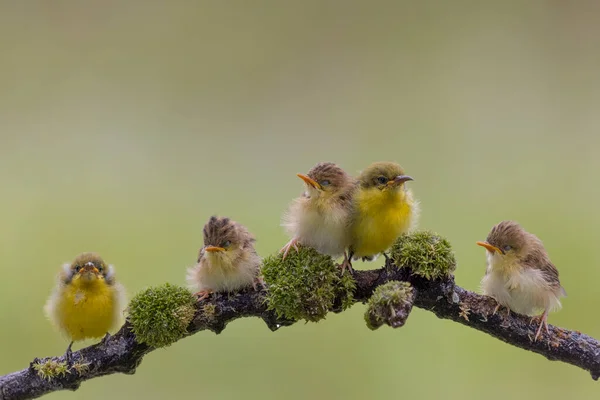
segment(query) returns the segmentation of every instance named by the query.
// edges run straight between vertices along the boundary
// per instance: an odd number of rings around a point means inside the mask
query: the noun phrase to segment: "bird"
[[[259,276],[261,263],[261,259],[254,248],[255,239],[244,226],[226,217],[212,216],[203,228],[204,246],[200,249],[196,265],[188,269],[187,276],[188,284],[196,293],[200,300],[207,298],[213,292],[233,292],[251,286],[257,291],[257,285],[263,283]]]
[[[306,190],[302,195],[292,201],[282,218],[282,225],[291,239],[281,250],[284,260],[291,248],[298,250],[298,245],[314,248],[320,253],[334,257],[344,255],[345,259],[341,265],[343,270],[347,264],[347,249],[350,243],[350,220],[352,213],[352,196],[356,187],[356,180],[333,162],[321,162],[312,167],[307,174],[296,174],[304,182]]]
[[[351,241],[349,255],[351,259],[373,260],[378,254],[383,253],[390,247],[399,236],[410,231],[416,227],[420,211],[420,206],[418,201],[414,199],[412,191],[406,187],[405,183],[414,179],[410,176],[405,175],[404,169],[396,163],[390,162],[374,162],[358,175],[358,188],[353,197],[353,213],[351,225]]]
[[[107,265],[97,253],[87,252],[79,255],[70,263],[64,264],[58,276],[56,285],[44,307],[45,316],[69,339],[70,343],[65,354],[66,359],[70,360],[73,342],[91,338],[103,338],[102,343],[109,337],[109,331],[113,330],[121,321],[125,304],[125,288],[115,280],[115,271],[113,265]]]
[[[543,325],[548,333],[547,317],[549,312],[554,310],[558,311],[562,307],[560,298],[566,296],[566,292],[560,283],[558,270],[552,262],[541,240],[535,235],[526,231],[518,222],[506,220],[499,223],[492,228],[487,237],[486,241],[475,242],[486,249],[487,265],[486,273],[481,282],[481,289],[484,294],[495,299],[498,305],[494,311],[495,314],[501,305],[519,314],[533,316],[541,312],[540,323],[533,341],[537,341]]]

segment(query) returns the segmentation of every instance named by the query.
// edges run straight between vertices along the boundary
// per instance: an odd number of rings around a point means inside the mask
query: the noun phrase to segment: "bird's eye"
[[[100,273],[104,272],[103,271],[103,267],[102,266],[98,266],[97,268]]]
[[[377,181],[379,184],[383,184],[387,183],[388,179],[387,178],[383,176],[379,176],[377,179]]]
[[[319,182],[321,186],[326,186],[330,185],[330,181],[328,180],[323,180]]]
[[[76,265],[75,268],[75,272],[79,272],[82,268],[80,265]]]
[[[503,249],[505,252],[510,250],[513,248],[509,245],[505,245],[503,248]]]
[[[231,245],[231,241],[227,240],[228,241],[223,242],[221,247],[226,248],[230,246]]]

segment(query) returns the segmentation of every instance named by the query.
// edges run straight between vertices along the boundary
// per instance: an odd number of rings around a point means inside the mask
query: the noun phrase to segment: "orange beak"
[[[477,241],[476,244],[485,248],[492,253],[496,252],[502,254],[502,251],[498,248],[486,242]]]
[[[320,184],[309,177],[303,174],[297,174],[297,176],[303,180],[306,184],[311,186],[315,188],[315,189],[322,190],[322,188]]]
[[[225,249],[221,247],[213,246],[207,246],[205,249],[205,251],[210,252],[221,252],[225,251]]]
[[[82,268],[81,272],[84,273],[90,273],[99,274],[98,268],[92,265],[86,265]]]
[[[387,184],[389,186],[398,185],[403,183],[407,181],[411,181],[415,180],[411,177],[407,175],[398,175],[400,176],[396,176],[393,180],[388,181]]]

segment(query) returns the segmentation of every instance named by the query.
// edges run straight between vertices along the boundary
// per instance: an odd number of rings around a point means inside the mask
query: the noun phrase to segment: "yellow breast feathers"
[[[376,188],[358,190],[355,197],[356,211],[355,221],[353,225],[353,249],[356,257],[371,256],[382,252],[389,248],[400,235],[411,228],[415,209],[415,203],[410,192],[405,190],[384,192]]]
[[[102,280],[92,282],[86,283],[77,280],[62,288],[62,293],[57,300],[56,314],[57,324],[72,340],[82,340],[88,338],[98,338],[104,336],[118,321],[118,305],[116,289]]]

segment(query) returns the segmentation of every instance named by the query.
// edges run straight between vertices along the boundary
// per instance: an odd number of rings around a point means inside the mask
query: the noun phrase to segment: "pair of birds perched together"
[[[289,251],[299,245],[315,248],[319,252],[336,257],[344,255],[344,260],[340,265],[343,271],[351,266],[352,259],[371,260],[388,249],[400,235],[415,227],[420,207],[404,183],[414,180],[397,164],[381,162],[372,164],[355,179],[334,163],[319,163],[305,175],[297,174],[305,182],[306,190],[302,196],[294,200],[283,218],[283,225],[292,238],[281,250],[284,259]],[[547,315],[550,310],[560,308],[560,297],[566,295],[558,279],[558,272],[551,262],[541,241],[514,221],[503,221],[492,228],[485,242],[476,242],[487,249],[488,268],[482,282],[483,293],[494,298],[500,305],[520,314],[531,315],[543,310],[534,341],[540,334],[543,325],[547,328]],[[115,280],[114,268],[106,263],[96,253],[83,253],[60,271],[58,282],[45,307],[46,316],[71,340],[66,354],[69,359],[73,342],[90,338],[108,337],[108,332],[119,323],[125,303],[124,288]],[[260,270],[261,260],[254,248],[254,238],[244,226],[228,218],[211,217],[203,229],[204,245],[200,250],[196,265],[188,270],[187,281],[202,299],[214,292],[231,292],[260,284]]]

